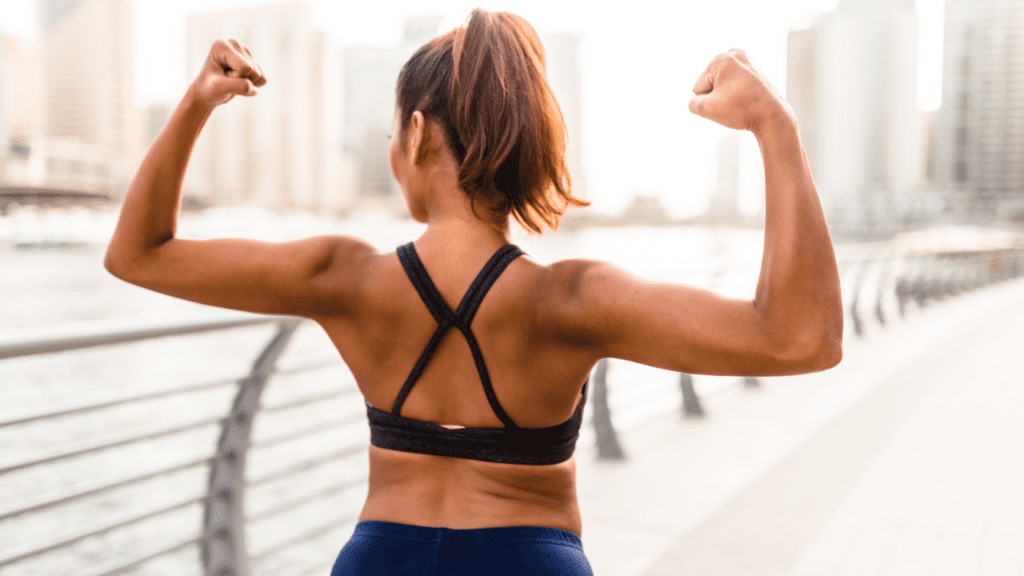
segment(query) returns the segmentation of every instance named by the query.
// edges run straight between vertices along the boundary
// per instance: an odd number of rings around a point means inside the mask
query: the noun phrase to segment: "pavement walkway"
[[[805,376],[765,379],[760,390],[735,387],[706,400],[704,419],[686,419],[675,412],[622,435],[627,460],[619,462],[601,462],[585,451],[578,456],[578,486],[584,524],[583,545],[598,576],[742,576],[1024,575],[1024,362],[1024,281],[1014,281],[944,302],[870,330],[865,339],[847,336],[842,365],[828,372]]]

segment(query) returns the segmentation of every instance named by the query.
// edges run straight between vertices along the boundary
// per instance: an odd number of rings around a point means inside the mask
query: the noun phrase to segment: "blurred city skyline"
[[[637,196],[657,197],[673,215],[691,215],[702,211],[718,185],[718,143],[729,132],[691,115],[686,108],[693,81],[713,55],[734,45],[744,47],[781,90],[787,83],[787,34],[811,24],[815,15],[836,9],[836,0],[792,0],[768,3],[749,1],[717,6],[701,5],[699,13],[686,6],[668,8],[653,2],[632,3],[630,11],[603,11],[572,3],[547,3],[522,0],[485,8],[510,10],[526,17],[541,33],[566,32],[578,35],[582,88],[582,148],[587,194],[598,211],[619,212]],[[185,1],[172,3],[138,0],[133,4],[135,106],[174,102],[188,84],[187,70],[199,63],[185,61],[185,16],[194,13],[207,13],[273,3],[236,0]],[[315,24],[335,46],[385,46],[398,44],[407,16],[439,16],[441,31],[462,23],[471,6],[454,1],[436,0],[423,2],[403,1],[371,6],[345,6],[319,1],[308,2]],[[937,109],[941,96],[942,0],[917,0],[919,26],[917,96],[920,109]],[[741,144],[741,202],[748,211],[756,209],[759,199],[756,148],[747,137]],[[32,35],[35,13],[32,0],[3,0],[0,27],[18,36]]]

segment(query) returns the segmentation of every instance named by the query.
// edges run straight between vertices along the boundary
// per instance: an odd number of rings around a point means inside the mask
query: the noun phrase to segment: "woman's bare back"
[[[543,466],[499,463],[395,451],[371,446],[369,495],[360,519],[454,528],[477,528],[516,525],[536,525],[556,527],[580,533],[581,527],[575,492],[575,461]],[[482,352],[498,401],[517,425],[527,428],[543,428],[563,423],[573,414],[581,399],[581,389],[591,367],[583,356],[576,357],[546,335],[542,293],[547,269],[523,255],[512,262],[485,296],[471,327]],[[407,277],[394,253],[370,257],[356,312],[351,316],[318,318],[349,365],[365,398],[373,405],[389,412],[397,394],[438,326]],[[401,416],[451,427],[499,427],[503,426],[489,405],[467,342],[458,330],[449,330],[402,406]],[[459,251],[428,245],[420,251],[425,268],[450,308],[454,310],[478,272],[490,256],[489,248]]]

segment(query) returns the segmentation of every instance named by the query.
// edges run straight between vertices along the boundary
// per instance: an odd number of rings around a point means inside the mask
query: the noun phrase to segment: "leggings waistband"
[[[453,529],[412,525],[382,521],[363,520],[357,523],[353,537],[369,537],[388,538],[424,542],[448,542],[475,545],[516,542],[546,542],[566,545],[582,551],[582,544],[579,536],[569,531],[556,528],[536,526],[523,526],[468,529]]]

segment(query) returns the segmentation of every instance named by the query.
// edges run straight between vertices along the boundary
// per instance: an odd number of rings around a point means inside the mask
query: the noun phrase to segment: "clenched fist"
[[[780,120],[795,121],[792,109],[772,84],[753,64],[742,50],[734,49],[715,57],[697,81],[693,89],[695,95],[688,104],[692,112],[729,128],[757,132],[759,127],[769,121]]]
[[[236,95],[247,96],[255,96],[258,92],[258,88],[267,83],[260,67],[256,63],[248,49],[232,38],[232,40],[215,40],[202,70],[192,85],[191,89],[200,103],[211,109],[230,100]]]

